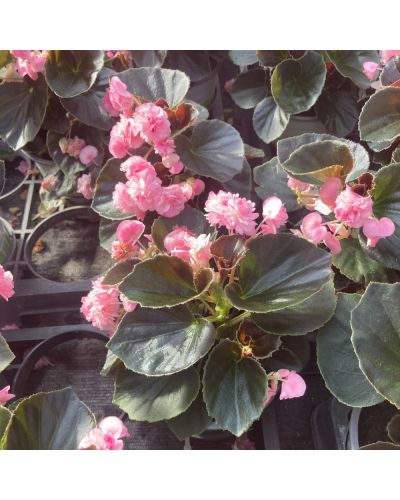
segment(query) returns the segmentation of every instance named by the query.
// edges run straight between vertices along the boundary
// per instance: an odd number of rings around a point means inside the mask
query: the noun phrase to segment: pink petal
[[[329,208],[333,209],[335,205],[336,200],[338,196],[342,190],[342,181],[337,177],[330,177],[327,181],[326,180],[320,189],[320,197],[323,203],[327,205]]]
[[[387,217],[382,217],[381,219],[371,218],[366,220],[364,224],[362,229],[364,234],[368,240],[366,245],[372,248],[375,247],[379,239],[388,237],[392,235],[395,230],[395,226],[392,220]]]

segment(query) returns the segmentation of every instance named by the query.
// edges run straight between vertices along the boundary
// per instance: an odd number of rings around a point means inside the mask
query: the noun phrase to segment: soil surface
[[[393,405],[386,401],[371,407],[362,409],[359,420],[359,443],[360,447],[380,441],[390,441],[386,431],[386,426],[394,415],[398,413],[398,411]]]
[[[89,279],[100,275],[113,264],[109,253],[100,246],[98,236],[99,223],[87,220],[76,219],[60,221],[39,237],[38,251],[32,253],[32,267],[42,276],[53,281],[66,282]]]

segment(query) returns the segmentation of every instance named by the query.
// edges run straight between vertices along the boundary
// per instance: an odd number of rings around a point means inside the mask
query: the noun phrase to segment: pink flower
[[[120,121],[115,124],[111,130],[110,135],[109,149],[111,154],[116,158],[123,158],[128,154],[129,150],[137,149],[143,144],[143,140],[140,136],[137,128],[133,119],[121,116]]]
[[[87,434],[81,441],[78,448],[81,450],[87,449],[108,450],[123,450],[123,443],[122,438],[130,436],[127,429],[120,419],[117,417],[107,417],[100,421],[98,425]]]
[[[360,228],[372,214],[372,200],[370,196],[364,197],[356,193],[348,185],[346,188],[336,199],[336,205],[334,209],[334,213],[337,219],[342,222],[353,228]]]
[[[77,183],[77,192],[83,195],[84,198],[89,200],[93,199],[94,193],[94,192],[91,186],[91,175],[89,174],[83,174],[82,176],[78,178]]]
[[[68,139],[68,141],[66,153],[71,156],[77,159],[79,156],[81,151],[85,146],[86,145],[85,140],[81,139],[76,136],[72,139]]]
[[[40,187],[41,191],[43,191],[52,192],[55,188],[58,183],[58,179],[55,176],[49,175],[42,180]]]
[[[121,304],[119,300],[119,291],[116,285],[102,285],[102,278],[98,278],[92,282],[92,289],[87,296],[84,296],[81,300],[82,304],[81,311],[84,315],[87,321],[91,322],[96,327],[102,330],[109,330],[113,331],[120,317]]]
[[[113,203],[116,208],[124,213],[132,214],[136,214],[140,218],[144,218],[144,211],[138,213],[139,211],[128,192],[128,188],[127,185],[121,182],[118,182],[115,187],[112,197],[113,199]]]
[[[181,227],[174,230],[165,237],[164,241],[164,245],[167,251],[171,255],[176,256],[196,267],[208,267],[211,256],[210,247],[211,244],[209,235],[202,234],[197,237],[185,227]]]
[[[288,180],[287,184],[290,189],[294,190],[298,190],[301,192],[306,192],[310,190],[313,186],[312,184],[306,183],[298,180],[292,177],[288,176]]]
[[[175,152],[175,143],[173,139],[169,137],[167,138],[162,140],[155,144],[154,147],[156,153],[163,157],[170,155]]]
[[[138,248],[135,244],[142,235],[145,228],[144,224],[138,221],[132,220],[126,220],[119,224],[116,232],[118,240],[112,243],[111,254],[113,259],[118,260],[123,260],[132,259],[136,253]]]
[[[381,50],[380,53],[382,63],[385,64],[392,58],[400,55],[400,50]]]
[[[165,167],[169,170],[171,174],[175,175],[180,173],[183,170],[184,166],[182,162],[181,163],[180,158],[177,154],[173,153],[169,155],[162,158],[162,162]]]
[[[261,226],[261,232],[264,234],[276,234],[278,228],[285,224],[288,219],[288,215],[283,202],[276,196],[272,196],[263,201],[263,222]]]
[[[320,198],[324,204],[328,206],[332,210],[334,209],[336,200],[342,190],[342,180],[338,177],[331,177],[326,180],[320,189]]]
[[[335,235],[328,231],[327,231],[323,240],[324,243],[330,250],[334,255],[340,253],[341,251],[341,245],[339,240]]]
[[[363,72],[369,80],[373,80],[376,78],[379,65],[377,63],[370,61],[368,61],[363,63]]]
[[[19,164],[17,168],[16,168],[21,174],[25,176],[27,175],[29,170],[30,170],[30,166],[28,162],[24,160],[22,160]]]
[[[383,217],[380,219],[371,218],[366,220],[362,228],[363,233],[367,238],[367,246],[373,248],[375,247],[379,239],[388,237],[392,235],[395,230],[395,226],[391,219],[387,217]]]
[[[235,79],[233,78],[229,80],[227,80],[224,84],[224,88],[229,94],[232,91],[233,85],[235,81]]]
[[[128,179],[135,179],[139,173],[143,172],[147,170],[151,171],[151,175],[155,175],[155,170],[152,164],[147,161],[141,156],[131,156],[120,165],[120,170],[123,171]]]
[[[17,70],[21,77],[28,75],[32,80],[36,80],[39,73],[43,72],[48,52],[47,50],[39,51],[41,50],[11,50],[10,52],[16,59],[16,64]]]
[[[162,187],[158,195],[154,201],[156,202],[155,209],[160,215],[167,217],[173,217],[179,214],[184,208],[186,200],[185,192],[183,188],[180,184],[173,184],[166,187]]]
[[[9,271],[5,271],[4,267],[0,264],[0,296],[4,298],[7,302],[9,300],[8,299],[14,295],[14,285],[13,276],[11,272]]]
[[[88,146],[83,147],[79,154],[79,159],[82,164],[86,166],[88,166],[95,160],[98,155],[98,149],[95,147],[91,145],[86,145]]]
[[[14,398],[16,396],[8,391],[10,391],[10,386],[7,386],[0,390],[0,406],[4,405],[6,402]]]
[[[302,233],[306,239],[315,244],[317,244],[324,240],[327,232],[327,228],[323,224],[322,216],[317,212],[312,212],[304,217],[300,227]]]
[[[149,144],[158,144],[171,136],[171,128],[167,113],[160,107],[153,103],[149,102],[138,106],[135,110],[134,119],[142,138]]]
[[[122,303],[123,307],[126,312],[132,312],[136,309],[137,305],[138,304],[134,301],[128,299],[125,295],[121,293],[120,295],[120,299]]]
[[[105,94],[102,101],[103,106],[111,116],[117,116],[121,113],[125,115],[125,116],[129,116],[132,110],[133,102],[133,96],[127,89],[127,85],[123,82],[116,76],[113,76],[110,81],[110,85]]]
[[[212,226],[224,226],[230,231],[251,236],[255,234],[255,221],[259,214],[255,212],[255,204],[247,199],[238,197],[240,195],[220,190],[217,194],[211,191],[205,204],[206,218]]]
[[[157,204],[161,204],[164,197],[164,191],[169,188],[163,188],[161,184],[161,180],[157,175],[155,169],[151,165],[151,168],[147,168],[131,176],[126,184],[128,193],[132,201],[136,207],[135,212],[139,218],[143,218],[140,216],[147,211],[151,211],[156,210]],[[168,210],[168,206],[164,206],[164,210]],[[168,203],[166,199],[163,202]]]
[[[290,371],[286,369],[279,369],[277,373],[278,373],[281,379],[281,390],[279,400],[289,399],[303,396],[306,390],[306,384],[303,378],[294,371]]]
[[[197,196],[201,194],[204,190],[205,188],[205,184],[201,179],[197,178],[191,182],[192,186],[193,196]]]

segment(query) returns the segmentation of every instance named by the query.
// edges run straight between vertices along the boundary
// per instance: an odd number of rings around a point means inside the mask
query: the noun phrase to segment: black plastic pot
[[[53,279],[40,273],[37,269],[32,260],[33,248],[42,235],[62,221],[75,221],[77,220],[86,221],[90,223],[98,222],[100,219],[97,213],[87,206],[77,206],[75,207],[71,207],[52,215],[44,220],[35,227],[27,239],[24,250],[24,259],[28,268],[33,275],[40,278],[55,282],[64,282],[66,281]],[[101,273],[93,273],[92,275],[79,279],[70,280],[69,282],[86,281]],[[90,241],[90,248],[96,247],[100,246],[97,238],[96,241]],[[88,241],[83,241],[83,243],[88,244]],[[101,272],[105,271],[107,269],[102,269]],[[109,264],[111,265],[111,260]]]

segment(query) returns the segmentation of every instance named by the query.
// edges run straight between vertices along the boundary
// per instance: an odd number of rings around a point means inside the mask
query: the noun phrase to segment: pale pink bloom
[[[381,50],[380,53],[382,63],[385,64],[392,58],[396,56],[400,56],[400,50]]]
[[[183,170],[184,166],[182,162],[181,163],[180,158],[177,154],[173,153],[169,155],[162,158],[162,162],[165,167],[169,170],[171,174],[175,175],[180,173]]]
[[[313,186],[312,184],[306,183],[298,180],[290,176],[288,176],[288,180],[287,184],[290,189],[294,190],[298,190],[301,192],[308,192]]]
[[[282,226],[286,223],[288,219],[288,215],[283,202],[276,196],[272,196],[263,201],[263,222],[261,226],[261,232],[264,234],[276,234],[278,228]]]
[[[320,189],[320,197],[323,203],[329,207],[332,211],[334,209],[336,200],[342,190],[342,180],[338,177],[331,177],[326,180]]]
[[[88,146],[83,147],[79,154],[79,159],[82,164],[86,166],[88,166],[97,158],[98,154],[98,149],[94,146],[90,145],[86,145]]]
[[[4,405],[6,402],[14,398],[16,396],[8,391],[10,391],[10,386],[7,386],[0,390],[0,406]]]
[[[135,109],[134,118],[136,125],[140,131],[141,136],[148,144],[158,144],[171,136],[171,128],[167,113],[160,107],[153,103],[149,102],[141,105]]]
[[[87,296],[81,298],[82,305],[80,310],[84,315],[87,321],[91,322],[92,325],[102,330],[113,330],[115,327],[120,317],[121,304],[119,300],[119,291],[117,286],[113,285],[102,285],[102,278],[97,278],[92,283],[92,289]]]
[[[17,168],[16,168],[21,174],[25,176],[27,175],[30,168],[30,166],[28,162],[24,160],[22,160],[19,164]]]
[[[193,192],[192,185],[188,182],[183,182],[185,183],[180,183],[181,188],[185,198],[185,201],[188,201],[193,198]]]
[[[84,174],[78,178],[77,181],[77,192],[83,195],[84,198],[89,200],[93,199],[94,193],[94,192],[91,186],[91,175],[89,174]]]
[[[176,256],[196,267],[204,267],[208,266],[211,257],[210,246],[211,244],[209,235],[202,234],[196,237],[194,234],[185,227],[181,227],[174,230],[165,237],[164,241],[164,245],[168,253],[173,256]]]
[[[155,152],[160,155],[160,156],[165,157],[174,153],[176,148],[174,140],[170,137],[167,137],[167,138],[160,141],[154,145]]]
[[[372,214],[372,199],[368,196],[364,197],[352,191],[351,186],[346,186],[346,189],[336,198],[336,205],[334,209],[334,213],[337,219],[352,228],[360,228]]]
[[[121,292],[120,297],[120,299],[122,303],[123,307],[126,312],[132,312],[136,309],[137,305],[137,302],[130,300],[123,294]]]
[[[363,233],[367,238],[367,246],[373,248],[375,247],[379,239],[388,237],[392,235],[395,230],[395,226],[393,222],[390,218],[386,217],[382,217],[381,219],[371,218],[366,220],[362,228]]]
[[[312,212],[305,216],[300,226],[301,232],[306,239],[315,244],[319,244],[326,237],[327,229],[323,222],[322,216],[317,212]]]
[[[235,194],[221,190],[218,193],[210,192],[207,200],[205,204],[206,218],[212,226],[225,226],[229,231],[233,231],[239,234],[251,236],[255,234],[255,221],[259,214],[255,212],[255,204],[249,200],[239,197],[239,194]]]
[[[117,116],[121,113],[128,117],[131,113],[133,104],[133,95],[127,89],[127,85],[123,82],[116,76],[113,76],[111,79],[109,88],[107,89],[102,101],[103,106],[111,116]]]
[[[85,140],[81,139],[76,136],[72,139],[68,140],[67,150],[67,154],[77,159],[78,159],[81,151],[85,146],[86,145]]]
[[[155,169],[154,169],[153,165],[140,156],[131,156],[120,165],[120,170],[123,171],[128,179],[135,179],[139,173],[143,172],[146,170],[150,170],[152,175],[156,175]]]
[[[55,188],[58,183],[58,179],[54,176],[50,175],[43,179],[41,183],[40,188],[42,191],[52,192]]]
[[[4,298],[7,302],[9,300],[8,299],[14,295],[14,282],[12,273],[9,271],[5,271],[4,267],[0,264],[0,296]]]
[[[113,241],[111,249],[111,255],[114,260],[123,260],[132,259],[136,255],[138,248],[135,244],[142,235],[145,228],[144,224],[138,221],[132,220],[127,220],[121,222],[118,226],[116,233],[117,235],[118,241]]]
[[[368,61],[363,63],[363,72],[365,75],[369,80],[373,80],[376,78],[379,65],[377,63],[370,61]]]
[[[144,212],[156,210],[159,204],[166,203],[164,210],[168,211],[168,200],[164,193],[167,188],[163,188],[161,184],[161,180],[157,175],[155,170],[153,167],[147,168],[131,176],[126,184],[128,193],[136,207],[135,212],[139,218],[143,218],[141,216]],[[182,192],[181,195],[183,197]]]
[[[224,88],[229,94],[232,91],[233,85],[235,81],[235,79],[233,78],[229,80],[227,80],[224,84]]]
[[[166,187],[162,187],[154,201],[156,202],[155,209],[160,215],[167,217],[173,217],[179,214],[184,208],[186,198],[184,190],[180,184],[173,184]]]
[[[123,450],[123,443],[122,438],[129,436],[128,430],[118,417],[107,417],[100,421],[98,425],[87,434],[81,441],[78,448],[81,450],[87,449],[108,450]]]
[[[323,240],[324,243],[330,250],[334,255],[340,253],[341,251],[341,245],[339,240],[335,235],[328,231],[327,231]]]
[[[285,369],[280,369],[277,373],[279,374],[281,381],[281,389],[279,399],[281,400],[294,398],[303,396],[306,390],[306,384],[303,378],[294,371],[292,371]]]
[[[48,52],[47,50],[39,51],[41,50],[11,50],[10,52],[16,59],[16,65],[18,73],[22,77],[28,75],[31,79],[36,80],[39,73],[43,72]]]
[[[127,118],[121,115],[120,121],[115,124],[111,130],[110,134],[109,151],[116,158],[124,158],[130,150],[136,149],[143,145],[143,140],[140,136],[134,121],[132,118]]]
[[[121,182],[118,182],[115,187],[112,197],[113,199],[113,203],[116,208],[124,213],[133,214],[142,219],[145,215],[145,211],[140,211],[137,206],[132,199],[128,192],[128,185]]]
[[[205,184],[200,178],[196,178],[190,183],[192,184],[193,196],[197,196],[201,194],[204,190],[205,188]]]

